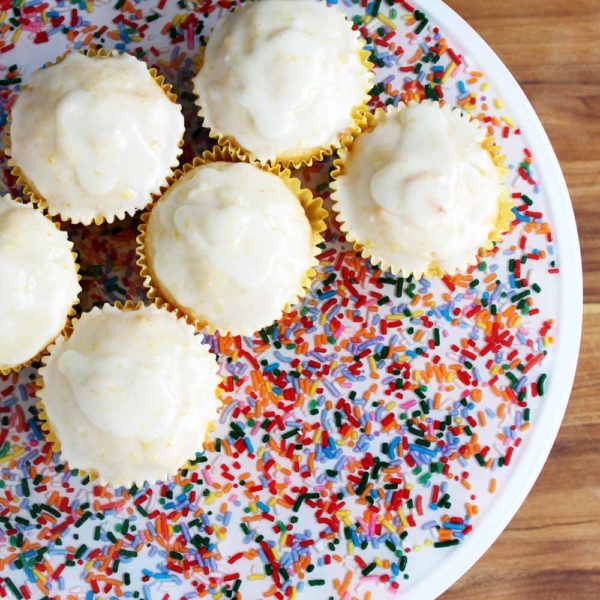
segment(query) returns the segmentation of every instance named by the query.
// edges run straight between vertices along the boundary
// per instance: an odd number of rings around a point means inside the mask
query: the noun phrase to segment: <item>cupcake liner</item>
[[[36,354],[28,360],[17,365],[6,367],[0,366],[0,375],[5,376],[11,373],[16,373],[36,362],[39,362],[43,357],[47,355],[51,346],[54,345],[55,341],[69,330],[72,321],[76,314],[76,307],[80,302],[79,294],[67,314],[63,328]],[[77,281],[81,282],[80,267],[78,260],[78,255],[73,251],[74,245],[69,239],[71,251],[75,266]],[[45,216],[60,232],[62,230],[59,224]],[[14,200],[25,205],[21,197],[15,197]],[[79,286],[79,293],[81,293],[81,286]]]
[[[232,148],[215,146],[212,151],[207,150],[203,154],[181,168],[169,180],[169,189],[188,173],[200,166],[214,162],[247,162],[266,172],[274,174],[281,178],[296,196],[301,204],[310,223],[313,235],[312,240],[313,249],[323,241],[322,234],[326,229],[325,220],[328,214],[320,197],[314,197],[310,191],[302,187],[299,180],[292,177],[289,169],[285,169],[280,165],[262,165],[257,162],[251,163],[245,155]],[[168,310],[175,313],[178,318],[183,318],[199,331],[212,334],[218,330],[207,319],[192,314],[183,309],[165,287],[161,285],[159,279],[153,272],[146,248],[146,235],[148,222],[152,211],[158,202],[154,202],[142,215],[137,240],[137,264],[140,268],[149,299],[159,307],[164,307]],[[293,306],[304,298],[315,276],[318,263],[315,251],[314,264],[305,273],[297,292],[295,302],[286,304],[282,309],[282,314],[290,312]],[[218,329],[222,335],[250,335],[255,331],[231,332]],[[266,327],[272,323],[265,323]]]
[[[217,132],[213,127],[207,124],[203,105],[200,96],[194,91],[195,101],[203,126],[208,129],[209,136],[216,140],[217,144],[222,147],[247,158],[250,162],[270,166],[278,164],[285,168],[298,169],[304,166],[310,166],[315,162],[319,162],[330,156],[340,148],[349,143],[367,127],[367,116],[369,112],[368,104],[371,98],[369,94],[374,76],[373,70],[375,66],[370,60],[370,53],[364,47],[359,50],[359,55],[362,63],[370,71],[369,86],[365,92],[365,96],[361,104],[353,108],[352,113],[353,124],[344,131],[339,133],[337,141],[329,146],[312,148],[297,156],[277,157],[273,160],[261,161],[253,153],[242,146],[233,136]],[[200,59],[196,74],[203,68],[203,55]]]
[[[471,266],[476,266],[480,255],[484,252],[491,250],[495,244],[501,242],[503,238],[503,234],[509,230],[513,217],[512,208],[514,204],[510,196],[507,186],[503,182],[501,195],[498,199],[498,215],[494,227],[490,233],[486,242],[473,257],[472,261],[462,265],[456,265],[452,271],[443,270],[433,261],[423,273],[403,272],[401,265],[396,265],[383,258],[361,243],[344,218],[343,209],[337,197],[339,189],[339,181],[346,171],[346,162],[351,151],[355,140],[354,139],[342,147],[333,163],[331,186],[332,209],[339,225],[347,240],[352,243],[355,251],[372,264],[384,271],[390,271],[398,275],[406,276],[427,277],[449,275],[453,275],[466,270]],[[503,161],[504,157],[497,152],[498,147],[492,136],[487,136],[482,147],[489,153],[500,174],[505,175],[507,170]],[[374,112],[367,115],[367,126],[362,130],[365,134],[371,132],[390,112],[380,108]],[[473,127],[478,127],[476,120],[472,119],[466,123]],[[440,103],[444,110],[453,110],[450,106],[444,103]],[[402,106],[392,110],[403,110]]]
[[[132,216],[144,208],[131,211],[131,209],[122,210],[116,214],[107,216],[96,216],[84,221],[74,220],[70,217],[62,215],[59,211],[51,208],[47,201],[13,158],[11,151],[11,130],[12,120],[10,112],[7,119],[5,138],[5,153],[8,157],[8,166],[12,175],[15,179],[15,183],[33,203],[53,217],[58,217],[62,221],[69,224],[82,224],[86,226],[92,223],[99,225],[125,219],[127,215]],[[173,86],[165,81],[164,76],[158,74],[157,68],[148,67],[149,74],[161,88],[169,100],[175,104],[179,104],[178,97],[172,90]],[[106,58],[120,55],[116,50],[108,51],[102,48],[98,49],[89,48],[80,52],[85,56]],[[179,149],[176,162],[170,166],[171,174],[175,171],[179,163],[179,158],[183,151],[184,141],[183,136],[179,143]],[[68,51],[55,60],[47,63],[45,67],[51,67],[59,64],[72,52]],[[167,184],[167,176],[158,190],[152,194],[148,204],[161,194]]]
[[[80,319],[74,318],[60,335],[48,347],[48,352],[41,359],[43,364],[39,371],[40,377],[36,380],[37,416],[46,441],[50,443],[54,453],[61,453],[61,440],[55,431],[48,415],[44,400],[45,387],[43,381],[44,373],[48,363],[48,359],[54,347],[60,338],[68,339],[72,333],[76,324]],[[70,467],[68,462],[63,457],[63,461],[69,470],[77,469],[81,476],[87,476],[93,481],[98,481],[102,486],[111,485],[115,486],[95,470],[78,467]],[[135,303],[130,300],[124,302],[116,301],[113,306],[121,311],[138,311],[146,305],[141,301]],[[166,481],[169,476],[173,476],[180,470],[184,468],[193,469],[195,465],[191,462],[195,459],[191,457],[174,472],[164,472],[156,481]],[[143,485],[144,481],[133,480],[120,485],[126,488],[136,485]],[[211,422],[207,428],[206,435],[214,431],[215,423]],[[217,388],[217,398],[221,397],[221,389]],[[90,312],[102,309],[95,307]]]

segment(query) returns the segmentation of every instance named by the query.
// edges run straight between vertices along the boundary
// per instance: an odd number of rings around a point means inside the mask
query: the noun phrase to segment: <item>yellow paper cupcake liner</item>
[[[341,229],[345,236],[347,241],[352,243],[354,250],[367,260],[384,271],[390,271],[401,276],[431,277],[435,276],[454,275],[467,269],[471,266],[476,266],[480,255],[493,249],[494,245],[502,241],[504,232],[509,231],[513,217],[512,208],[514,204],[510,196],[507,186],[503,184],[503,189],[498,201],[498,214],[494,227],[490,233],[486,243],[473,257],[473,262],[462,265],[456,265],[453,271],[444,271],[436,262],[432,262],[424,272],[420,273],[406,272],[402,271],[402,265],[393,264],[383,257],[378,255],[370,248],[361,242],[344,219],[343,210],[337,196],[339,189],[339,181],[346,171],[346,164],[348,157],[352,150],[356,137],[341,148],[333,164],[330,187],[331,187],[332,208]],[[482,146],[490,155],[500,174],[505,175],[507,171],[504,157],[492,136],[488,136]],[[380,108],[366,116],[367,124],[362,133],[366,134],[372,131],[390,112]],[[477,127],[476,121],[472,119],[469,123]],[[403,110],[403,105],[391,110]],[[440,101],[442,107],[449,106]]]
[[[59,338],[69,338],[73,331],[75,326],[79,319],[73,318],[63,332],[48,347],[48,353],[42,357],[42,366],[39,372],[40,377],[36,381],[37,390],[36,394],[37,402],[37,417],[46,440],[51,444],[52,451],[57,454],[61,453],[61,443],[58,435],[55,431],[47,412],[43,397],[45,388],[43,381],[44,370],[47,366],[48,359]],[[104,479],[96,470],[69,466],[68,461],[63,460],[69,470],[76,469],[82,477],[88,476],[93,481],[97,481],[104,486],[114,484]],[[129,300],[123,303],[117,300],[113,306],[123,311],[137,311],[146,305],[141,301],[135,302]],[[185,469],[194,469],[193,459],[189,459],[176,470]],[[133,480],[126,484],[121,484],[126,488],[136,485],[143,485],[144,481]],[[161,475],[157,481],[166,481],[168,477],[177,474],[168,472]],[[212,422],[207,427],[206,436],[213,432],[216,424]],[[218,398],[222,398],[222,391],[218,386],[216,392]],[[207,444],[206,440],[203,445]]]
[[[251,162],[271,166],[278,164],[285,168],[298,169],[304,166],[310,166],[315,162],[319,162],[330,156],[340,148],[351,143],[352,139],[359,135],[363,129],[367,127],[368,104],[371,98],[368,92],[371,88],[374,75],[373,70],[375,65],[370,61],[370,54],[364,47],[359,50],[359,55],[362,63],[370,71],[369,86],[365,91],[365,96],[361,104],[352,109],[352,125],[344,131],[339,133],[337,141],[326,147],[317,147],[306,150],[303,154],[277,157],[273,160],[262,161],[239,143],[235,137],[217,131],[207,123],[203,105],[200,96],[195,92],[195,103],[198,108],[198,113],[211,138],[215,139],[218,145],[247,158]],[[199,65],[195,73],[199,73],[203,66],[203,55],[199,60]]]
[[[133,216],[138,210],[123,210],[115,215],[101,216],[96,216],[84,221],[75,221],[68,216],[62,214],[57,210],[50,207],[47,201],[13,158],[11,152],[11,114],[8,114],[5,138],[5,153],[8,157],[8,165],[16,184],[33,203],[53,217],[58,217],[66,223],[89,225],[93,222],[94,224],[113,223],[115,219],[122,220],[128,215]],[[164,76],[158,74],[157,70],[153,67],[148,70],[153,79],[161,88],[169,100],[175,104],[179,104],[177,95],[172,90],[173,85],[166,83]],[[89,48],[80,52],[81,54],[91,57],[107,58],[120,55],[118,51],[108,51],[102,48],[98,49]],[[170,166],[171,175],[179,165],[178,161],[183,151],[184,140],[183,136],[179,143],[179,149],[176,162]],[[71,52],[68,51],[54,61],[46,63],[46,68],[60,64]],[[152,193],[148,203],[152,202],[156,197],[160,195],[167,183],[167,177],[157,192]]]
[[[48,354],[50,348],[58,338],[65,334],[69,329],[72,320],[76,314],[76,306],[80,303],[79,294],[67,314],[63,328],[34,356],[30,359],[20,364],[8,367],[0,365],[0,375],[6,376],[12,373],[16,373],[38,361]],[[77,255],[73,250],[74,244],[69,240],[71,251],[75,265],[76,275],[78,283],[81,281],[80,268]],[[60,232],[62,230],[59,224],[49,219]],[[24,204],[23,200],[19,197],[14,198],[14,200]],[[79,293],[81,293],[81,286],[79,286]]]
[[[264,165],[257,162],[251,164],[262,170],[276,175],[282,179],[299,200],[311,225],[312,233],[312,244],[315,249],[315,263],[306,271],[300,285],[294,302],[286,304],[282,309],[282,314],[290,312],[293,306],[304,298],[316,274],[315,268],[318,264],[317,255],[317,245],[323,241],[322,234],[326,229],[325,219],[328,215],[321,198],[313,196],[310,191],[302,187],[298,179],[291,177],[291,172],[280,165]],[[159,279],[153,271],[146,247],[146,235],[148,222],[152,211],[156,205],[156,201],[142,214],[137,241],[138,264],[147,290],[148,298],[159,307],[163,307],[195,326],[198,331],[214,334],[217,330],[207,319],[200,315],[195,315],[180,305],[165,286],[162,286]],[[232,148],[215,146],[212,151],[206,150],[201,157],[196,157],[193,162],[185,165],[170,178],[168,191],[189,172],[201,166],[214,162],[249,162],[246,156]],[[250,335],[255,331],[230,332],[219,329],[221,335]],[[265,327],[272,323],[265,323]]]

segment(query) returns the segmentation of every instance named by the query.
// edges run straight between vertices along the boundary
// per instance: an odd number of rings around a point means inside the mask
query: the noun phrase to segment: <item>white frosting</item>
[[[71,336],[58,341],[42,371],[44,386],[40,393],[52,428],[60,443],[62,455],[71,467],[99,473],[102,481],[118,485],[155,481],[175,472],[202,447],[209,423],[217,418],[218,401],[216,395],[218,380],[216,361],[193,328],[167,311],[148,306],[136,311],[124,311],[107,305],[83,315],[77,323]]]
[[[301,290],[304,276],[308,269],[316,263],[316,248],[313,244],[311,226],[298,199],[281,178],[249,164],[218,162],[202,166],[188,173],[170,189],[152,211],[146,234],[146,253],[153,278],[167,298],[200,321],[205,321],[223,332],[250,333],[270,324],[279,317],[286,304],[294,302]]]
[[[170,100],[148,71],[145,63],[128,54],[95,58],[73,53],[58,64],[34,73],[16,101],[12,112],[11,151],[14,161],[48,203],[51,214],[58,214],[75,222],[89,223],[94,219],[120,217],[144,207],[165,182],[180,154],[179,143],[184,133],[184,122],[180,106]]]
[[[500,173],[482,145],[486,132],[458,112],[428,101],[390,112],[382,118],[373,131],[361,135],[354,143],[346,162],[344,175],[339,177],[334,198],[351,237],[364,245],[369,254],[405,274],[422,274],[433,264],[450,273],[474,262],[479,249],[484,246],[495,226],[503,189]]]
[[[72,247],[65,232],[61,231],[48,219],[30,205],[25,205],[15,202],[7,195],[0,198],[0,370],[15,367],[29,360],[41,351],[60,333],[66,322],[69,311],[75,303],[80,289]]]
[[[310,0],[264,0],[242,6],[218,22],[208,42],[201,71],[194,79],[195,92],[199,97],[206,126],[221,135],[233,136],[238,143],[262,161],[302,155],[317,148],[330,146],[336,143],[339,135],[353,125],[352,110],[364,102],[372,75],[362,62],[359,53],[363,45],[359,33],[353,30],[341,10]]]

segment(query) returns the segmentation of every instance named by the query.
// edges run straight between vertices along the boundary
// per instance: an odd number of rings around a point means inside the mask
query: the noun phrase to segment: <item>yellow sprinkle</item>
[[[481,91],[485,92],[486,91],[490,88],[490,83],[488,82],[486,82],[481,85]]]
[[[396,30],[396,26],[393,20],[392,20],[383,14],[383,13],[379,12],[377,16],[379,20],[389,27],[394,30]]]
[[[18,458],[20,456],[25,453],[25,449],[21,447],[17,447],[14,452],[7,455],[0,459],[0,464],[6,462],[7,462],[14,458]]]
[[[0,25],[6,19],[7,13],[8,12],[4,11],[0,13]]]
[[[402,509],[398,509],[398,514],[400,518],[402,524],[405,528],[409,528],[409,524],[407,520],[403,510]]]
[[[35,575],[37,579],[44,583],[47,581],[47,578],[40,570],[33,568],[32,571]]]
[[[353,545],[352,541],[348,541],[347,546],[347,554],[350,555],[354,554],[354,543]]]
[[[496,108],[500,109],[504,107],[502,100],[500,98],[496,98],[494,101],[494,106],[495,104]]]
[[[417,544],[418,545],[413,546],[413,550],[417,552],[419,552],[423,550],[423,548],[422,546]]]
[[[254,574],[249,575],[248,579],[251,580],[264,580],[266,577],[266,575],[258,573]]]
[[[314,382],[310,389],[310,395],[312,396],[316,395],[316,393],[320,383],[320,382],[318,379],[314,381]]]
[[[381,523],[382,525],[392,533],[394,534],[396,533],[396,529],[390,522],[386,520],[382,520]]]
[[[515,127],[515,123],[514,120],[510,117],[505,115],[505,116],[502,117],[502,121],[505,123],[510,127]]]
[[[456,63],[452,62],[447,69],[444,74],[442,79],[442,83],[445,83],[456,69]]]
[[[427,547],[431,547],[433,545],[433,541],[431,539],[427,539],[424,541],[424,545]]]
[[[377,364],[372,354],[368,357],[371,374],[378,377],[378,373]]]

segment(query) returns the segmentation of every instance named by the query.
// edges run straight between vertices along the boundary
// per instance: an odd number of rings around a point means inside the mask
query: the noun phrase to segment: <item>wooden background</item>
[[[477,564],[443,596],[443,600],[526,600],[600,599],[600,146],[600,0],[446,0],[449,5],[466,19],[494,49],[522,86],[545,126],[562,166],[570,191],[577,219],[584,267],[584,329],[577,377],[564,422],[549,459],[530,495],[504,533]]]

